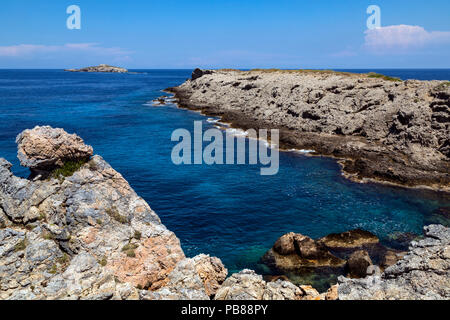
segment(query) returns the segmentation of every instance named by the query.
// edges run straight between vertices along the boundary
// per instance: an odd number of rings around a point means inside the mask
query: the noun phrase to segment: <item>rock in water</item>
[[[418,241],[413,241],[410,246],[408,254],[394,265],[386,269],[384,273],[380,276],[370,276],[363,279],[349,279],[342,277],[339,278],[340,285],[338,291],[340,300],[386,300],[390,299],[403,300],[438,300],[442,299],[446,300],[450,299],[450,229],[440,225],[432,225],[424,228],[425,234],[425,239]]]
[[[372,265],[372,261],[367,251],[361,250],[354,252],[349,258],[347,262],[346,268],[350,276],[350,277],[357,278],[363,278],[367,275],[367,271],[368,267]]]
[[[38,126],[33,129],[24,131],[15,139],[18,146],[18,157],[22,166],[27,167],[33,170],[51,170],[57,167],[62,167],[68,161],[87,161],[93,155],[93,151],[92,147],[85,144],[83,140],[75,134],[68,134],[62,129],[54,129],[48,126],[40,127]]]
[[[344,265],[345,261],[331,254],[325,246],[321,243],[301,234],[289,233],[279,238],[271,249],[262,257],[261,261],[272,269],[273,271],[285,273],[292,272],[302,272],[303,268],[330,267],[340,267]]]
[[[337,234],[335,233],[328,235],[318,240],[321,243],[330,249],[339,249],[358,248],[367,245],[375,244],[379,243],[378,237],[373,234],[369,232],[364,230],[357,229]]]

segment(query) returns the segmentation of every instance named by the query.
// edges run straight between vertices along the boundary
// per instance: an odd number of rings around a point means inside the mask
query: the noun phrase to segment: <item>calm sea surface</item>
[[[242,165],[228,166],[177,166],[171,163],[171,151],[175,143],[171,142],[171,133],[178,128],[193,130],[193,120],[204,121],[204,128],[213,127],[203,116],[194,112],[178,109],[174,106],[153,107],[148,103],[162,94],[161,89],[180,84],[190,77],[191,70],[135,70],[140,74],[113,74],[67,73],[60,70],[0,70],[0,155],[14,164],[13,170],[17,175],[27,176],[27,170],[20,167],[16,155],[15,136],[23,130],[38,125],[49,125],[77,133],[100,155],[125,177],[140,196],[144,198],[162,219],[163,223],[179,237],[188,257],[204,252],[219,257],[232,273],[246,267],[259,269],[258,260],[280,235],[292,231],[316,237],[357,228],[361,228],[375,233],[386,243],[398,232],[420,233],[425,224],[437,221],[433,211],[439,207],[450,205],[450,201],[440,194],[369,184],[357,184],[344,179],[335,160],[292,153],[280,153],[280,170],[277,176],[259,176],[259,166]],[[374,70],[379,73],[404,78],[449,80],[450,70]],[[359,73],[373,70],[352,70]]]

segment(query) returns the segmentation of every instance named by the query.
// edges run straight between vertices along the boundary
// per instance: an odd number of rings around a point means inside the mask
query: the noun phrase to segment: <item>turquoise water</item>
[[[432,212],[438,207],[450,204],[449,199],[437,193],[403,189],[371,184],[357,184],[344,179],[335,160],[292,153],[280,153],[280,170],[277,176],[259,176],[259,166],[240,165],[232,166],[175,166],[171,161],[171,151],[175,143],[170,140],[173,130],[180,128],[193,129],[193,120],[203,121],[204,128],[213,127],[202,115],[173,106],[153,107],[147,103],[163,94],[159,90],[180,84],[190,76],[191,70],[140,70],[141,74],[99,74],[67,73],[57,70],[0,70],[0,155],[14,164],[13,171],[18,175],[27,176],[27,170],[20,167],[16,155],[15,136],[23,130],[39,124],[65,128],[69,132],[76,132],[128,180],[137,193],[145,199],[158,214],[166,226],[177,234],[187,255],[193,256],[199,253],[206,253],[219,257],[232,272],[245,268],[258,268],[257,261],[280,235],[293,231],[316,237],[357,228],[374,232],[385,241],[395,232],[409,232],[420,234],[422,227],[432,221]],[[450,79],[450,70],[384,70],[383,73],[404,78]]]

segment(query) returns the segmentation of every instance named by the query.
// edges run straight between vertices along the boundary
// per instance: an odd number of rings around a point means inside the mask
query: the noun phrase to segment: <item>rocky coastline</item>
[[[250,71],[228,70],[205,70],[195,69],[191,78],[180,86],[166,89],[166,91],[174,94],[179,107],[200,111],[207,116],[220,117],[222,122],[230,123],[234,128],[247,129],[280,129],[280,148],[315,150],[313,154],[337,158],[346,177],[358,182],[379,182],[408,187],[425,188],[450,193],[450,82],[440,81],[422,81],[412,80],[404,81],[375,74],[355,74],[340,72],[312,70],[254,70]]]
[[[432,225],[425,228],[425,238],[411,243],[408,253],[395,252],[395,257],[384,252],[383,258],[390,257],[389,263],[380,269],[372,263],[374,249],[379,247],[378,239],[367,231],[355,230],[314,240],[306,236],[292,233],[281,237],[262,259],[281,269],[307,264],[314,267],[328,265],[348,268],[348,275],[358,279],[339,277],[339,283],[322,293],[307,285],[296,285],[280,277],[268,280],[248,269],[230,276],[220,259],[203,254],[190,258],[186,257],[175,234],[165,227],[157,215],[144,200],[135,193],[126,180],[76,135],[46,126],[23,131],[17,138],[19,161],[32,172],[28,179],[17,177],[11,171],[11,164],[0,157],[0,299],[21,300],[87,299],[92,300],[210,300],[304,300],[369,299],[450,299],[450,229],[440,225]]]
[[[100,64],[102,65],[88,67],[77,69],[66,69],[63,71],[72,72],[87,72],[94,73],[92,72],[101,73],[128,73],[128,70],[124,68],[116,67],[104,64]]]

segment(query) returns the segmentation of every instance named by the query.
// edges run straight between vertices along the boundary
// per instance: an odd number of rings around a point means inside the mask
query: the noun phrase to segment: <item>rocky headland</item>
[[[281,278],[267,281],[253,271],[245,270],[229,276],[220,259],[203,254],[190,258],[186,257],[175,234],[165,227],[157,215],[142,198],[135,193],[126,180],[77,136],[52,127],[36,127],[17,136],[18,156],[22,165],[31,169],[30,177],[26,179],[15,176],[11,171],[11,163],[0,157],[0,299],[91,299],[108,300],[215,299],[219,300],[242,299],[317,300],[354,299],[450,299],[449,254],[450,229],[435,224],[425,228],[425,239],[411,243],[409,254],[396,256],[382,274],[371,261],[371,250],[380,244],[374,235],[361,230],[331,235],[317,240],[298,234],[289,234],[282,237],[264,258],[278,268],[296,268],[298,264],[316,267],[330,264],[337,267],[348,266],[350,275],[361,279],[339,278],[339,284],[322,293],[307,285],[296,285]]]
[[[375,181],[410,187],[425,187],[446,192],[450,192],[450,82],[409,80],[405,81],[376,74],[355,74],[340,72],[312,70],[254,70],[250,71],[228,70],[204,70],[196,69],[189,80],[177,87],[167,89],[168,92],[174,93],[180,107],[197,110],[208,116],[217,116],[234,127],[244,129],[280,129],[280,147],[284,149],[303,149],[314,150],[316,155],[323,155],[338,158],[346,176],[356,181]]]
[[[80,69],[66,69],[63,71],[74,72],[92,72],[111,73],[128,73],[128,70],[124,68],[116,67],[104,64],[100,64],[102,65],[82,68]]]

